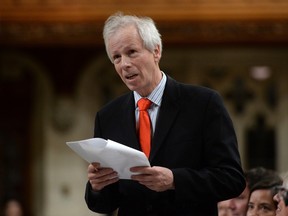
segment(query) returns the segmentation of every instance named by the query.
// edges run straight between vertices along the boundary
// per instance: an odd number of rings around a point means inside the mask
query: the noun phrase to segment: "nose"
[[[130,58],[126,56],[122,56],[121,59],[121,66],[122,68],[126,68],[131,66]]]
[[[247,215],[252,216],[258,216],[258,211],[255,207],[254,209],[249,211],[249,215],[247,212]]]
[[[230,201],[229,199],[228,207],[232,210],[236,209],[235,208],[235,202],[232,198]]]
[[[280,197],[278,193],[273,196],[273,200],[279,203],[280,199]]]

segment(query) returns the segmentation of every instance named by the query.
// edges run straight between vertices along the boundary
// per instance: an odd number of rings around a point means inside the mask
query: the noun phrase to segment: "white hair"
[[[110,60],[112,61],[112,59],[108,51],[108,42],[109,38],[113,35],[120,29],[124,27],[126,27],[130,25],[134,25],[136,28],[143,42],[145,48],[151,52],[153,52],[156,47],[159,46],[160,52],[161,55],[162,51],[162,42],[160,33],[158,31],[154,22],[151,18],[147,17],[140,17],[132,15],[125,15],[120,12],[119,12],[110,16],[106,21],[104,26],[103,35],[106,51]]]
[[[287,190],[288,188],[288,172],[284,172],[286,173],[281,174],[281,176],[283,180],[283,185]]]

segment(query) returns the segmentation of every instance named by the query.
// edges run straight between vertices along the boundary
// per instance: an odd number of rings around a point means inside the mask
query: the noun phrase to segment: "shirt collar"
[[[152,101],[154,105],[160,106],[161,104],[163,94],[167,78],[167,77],[163,71],[162,73],[162,78],[160,82],[156,87],[147,97],[150,101]],[[142,98],[136,91],[133,91],[134,95],[135,105],[135,109],[137,106],[137,104],[138,100]]]

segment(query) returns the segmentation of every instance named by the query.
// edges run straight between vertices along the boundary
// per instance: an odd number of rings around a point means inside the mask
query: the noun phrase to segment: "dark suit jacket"
[[[168,77],[157,121],[149,160],[152,166],[162,166],[171,169],[174,175],[175,189],[163,192],[155,192],[131,180],[122,180],[105,188],[99,192],[92,192],[90,182],[87,182],[85,198],[88,207],[93,211],[101,213],[107,213],[119,208],[119,215],[194,215],[200,216],[217,215],[217,202],[226,199],[238,196],[243,190],[245,186],[245,180],[243,176],[236,138],[232,123],[220,97],[215,91],[206,88],[182,84]],[[113,140],[139,150],[140,146],[137,136],[135,122],[135,109],[133,93],[131,92],[116,99],[107,105],[97,113],[95,124],[95,136]]]

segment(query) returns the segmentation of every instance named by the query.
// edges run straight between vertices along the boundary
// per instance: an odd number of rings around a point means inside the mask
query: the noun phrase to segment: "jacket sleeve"
[[[107,214],[111,213],[117,209],[118,207],[118,200],[117,191],[115,190],[117,187],[117,183],[114,184],[106,187],[100,191],[98,192],[93,191],[90,183],[88,181],[86,185],[85,196],[85,200],[87,205],[90,210],[99,213]],[[113,193],[113,196],[109,195]]]

